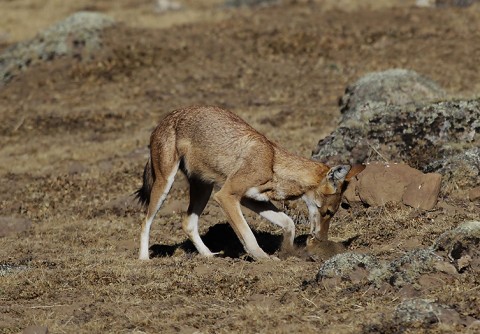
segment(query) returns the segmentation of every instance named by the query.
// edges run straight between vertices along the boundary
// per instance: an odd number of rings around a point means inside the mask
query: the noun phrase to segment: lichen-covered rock
[[[341,163],[361,163],[373,156],[375,161],[381,159],[393,162],[404,162],[411,166],[422,170],[432,162],[456,155],[472,148],[480,146],[480,99],[469,101],[453,101],[433,103],[428,105],[419,105],[409,104],[400,106],[392,105],[379,108],[368,108],[363,111],[360,118],[349,118],[342,122],[336,130],[328,136],[320,141],[313,153],[312,158],[333,165]]]
[[[379,261],[372,255],[349,252],[336,255],[323,263],[318,272],[316,278],[317,282],[327,278],[339,278],[342,280],[356,281],[358,276],[362,278],[366,278],[369,272],[380,267]]]
[[[418,102],[427,102],[441,99],[445,97],[445,92],[433,81],[413,71],[404,69],[391,69],[381,72],[374,72],[366,75],[353,84],[347,87],[343,96],[340,101],[340,110],[343,115],[343,120],[350,118],[360,119],[363,112],[369,108],[380,108],[389,105],[401,105]]]
[[[416,5],[420,7],[467,7],[477,2],[478,4],[478,0],[416,0]]]
[[[8,274],[13,274],[28,269],[28,267],[24,265],[18,265],[6,263],[0,263],[0,277],[10,275]]]
[[[7,49],[0,55],[0,86],[10,80],[20,71],[22,71],[34,64],[43,61],[49,61],[60,56],[68,55],[76,57],[80,59],[86,57],[91,57],[95,51],[99,49],[102,45],[100,33],[105,28],[113,25],[114,21],[109,17],[103,14],[91,12],[78,12],[58,23],[41,32],[31,40],[15,44]]]
[[[395,309],[394,314],[394,320],[398,325],[405,326],[418,325],[422,326],[435,324],[439,322],[453,324],[462,324],[463,322],[458,312],[446,306],[435,303],[433,300],[416,298],[402,301]]]
[[[461,272],[469,268],[475,271],[480,271],[480,221],[468,221],[461,224],[453,230],[447,231],[440,235],[433,245],[433,249],[438,253],[443,255],[451,260],[458,271]]]
[[[432,249],[417,249],[408,252],[401,257],[396,259],[379,269],[373,270],[369,276],[369,280],[376,285],[380,286],[384,283],[388,283],[392,286],[399,288],[407,284],[414,284],[419,277],[423,274],[437,272],[438,264],[444,262],[443,258],[435,253]]]
[[[170,0],[156,0],[155,7],[155,11],[158,13],[162,13],[170,11],[174,11],[182,9],[182,5],[176,1]]]
[[[426,172],[435,171],[443,175],[442,192],[449,193],[457,189],[470,189],[480,185],[480,147],[474,147],[452,156],[448,156],[442,159],[433,162],[424,167]]]

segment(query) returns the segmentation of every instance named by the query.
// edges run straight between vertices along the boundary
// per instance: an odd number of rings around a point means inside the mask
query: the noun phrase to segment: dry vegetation
[[[161,15],[153,11],[153,1],[44,1],[44,6],[34,1],[0,1],[2,20],[0,24],[0,50],[20,39],[31,37],[40,29],[80,9],[99,10],[125,22],[104,32],[104,49],[92,63],[66,58],[35,66],[0,89],[0,216],[25,218],[32,222],[32,228],[0,238],[0,333],[16,333],[30,325],[47,325],[51,333],[145,332],[150,333],[288,332],[323,333],[459,332],[480,315],[479,278],[470,270],[444,281],[420,281],[415,293],[453,307],[466,322],[462,324],[440,323],[428,328],[401,328],[393,321],[393,310],[400,300],[413,294],[409,290],[377,288],[364,283],[338,282],[330,286],[314,282],[320,263],[293,256],[279,262],[257,263],[248,261],[218,207],[210,202],[201,221],[201,231],[212,250],[223,250],[227,256],[207,260],[196,255],[182,231],[180,221],[187,200],[186,183],[180,176],[152,228],[153,259],[147,263],[136,261],[142,211],[132,200],[131,194],[140,186],[149,135],[159,118],[171,109],[192,104],[214,104],[232,109],[273,140],[307,157],[318,140],[333,130],[339,118],[337,101],[346,85],[367,72],[397,67],[410,68],[435,80],[453,96],[478,96],[480,89],[480,43],[480,7],[439,9],[392,6],[392,1],[376,2],[375,10],[351,5],[351,1],[339,1],[343,8],[312,2],[285,2],[279,7],[233,9],[218,7],[219,1],[185,1],[186,10]],[[433,211],[425,212],[393,205],[374,208],[355,207],[341,210],[333,221],[332,236],[341,240],[355,237],[349,249],[391,259],[413,248],[430,246],[438,235],[466,220],[480,217],[479,203],[445,195]],[[276,253],[281,232],[264,221],[248,215],[264,249]],[[296,218],[300,245],[305,239],[304,208],[298,203],[285,203]]]

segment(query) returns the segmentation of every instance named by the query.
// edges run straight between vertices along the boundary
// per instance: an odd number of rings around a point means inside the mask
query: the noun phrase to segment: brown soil
[[[224,9],[218,1],[185,1],[186,10],[161,15],[153,12],[153,1],[42,1],[1,1],[0,49],[27,37],[80,9],[100,10],[125,23],[104,32],[104,49],[91,63],[65,58],[33,67],[0,89],[0,213],[5,217],[28,219],[33,225],[24,231],[0,238],[0,264],[19,269],[0,277],[0,332],[14,334],[31,325],[47,325],[51,333],[137,332],[160,333],[276,332],[335,333],[386,332],[401,331],[392,316],[394,308],[406,295],[404,290],[374,288],[365,284],[346,282],[324,285],[314,282],[320,263],[312,261],[300,251],[294,256],[280,252],[281,262],[250,262],[217,206],[210,202],[201,221],[201,231],[212,251],[223,251],[225,256],[212,259],[199,258],[187,241],[179,223],[188,197],[186,182],[180,174],[152,229],[151,240],[154,259],[145,263],[136,260],[143,210],[133,203],[131,194],[140,186],[150,132],[167,111],[190,104],[216,104],[234,111],[271,139],[304,156],[309,156],[317,141],[333,130],[339,118],[337,101],[346,86],[367,72],[399,67],[412,69],[435,80],[453,96],[478,96],[480,89],[480,7],[443,9],[417,8],[400,1],[374,1],[375,7],[352,5],[350,1],[294,1],[263,8]],[[438,234],[480,214],[479,204],[465,199],[446,196],[430,213],[392,205],[375,208],[354,207],[341,210],[332,221],[332,237],[349,241],[349,250],[372,253],[382,259],[392,259],[413,248],[430,246]],[[443,276],[425,278],[418,283],[413,294],[438,301],[455,309],[466,322],[453,324],[443,323],[430,328],[438,332],[459,331],[480,315],[479,278],[468,270],[439,283]],[[247,216],[265,251],[277,254],[281,231],[252,215]],[[282,203],[297,222],[298,243],[301,248],[307,232],[305,207],[297,203]]]

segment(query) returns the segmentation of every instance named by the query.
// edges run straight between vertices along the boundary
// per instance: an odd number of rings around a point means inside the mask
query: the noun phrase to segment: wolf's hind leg
[[[212,256],[214,255],[204,243],[201,238],[198,231],[198,223],[199,217],[202,213],[212,193],[213,185],[194,177],[189,177],[190,191],[190,201],[186,216],[182,224],[183,229],[198,251],[203,256]]]

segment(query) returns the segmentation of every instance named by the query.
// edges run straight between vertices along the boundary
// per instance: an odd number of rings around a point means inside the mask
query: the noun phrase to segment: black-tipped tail
[[[155,180],[155,176],[154,171],[152,167],[151,159],[149,159],[145,167],[143,175],[143,183],[142,187],[135,192],[136,197],[140,203],[144,206],[148,206],[150,202],[150,197],[153,184]]]

